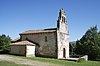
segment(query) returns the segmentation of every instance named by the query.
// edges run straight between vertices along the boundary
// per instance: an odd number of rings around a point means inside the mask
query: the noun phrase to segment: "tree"
[[[76,47],[75,51],[77,54],[88,55],[90,60],[95,60],[99,58],[100,56],[100,31],[98,31],[97,26],[93,26],[95,27],[92,27],[86,31],[88,32],[85,33],[85,35],[83,35],[83,37],[79,40],[76,41]]]
[[[2,34],[1,36],[0,34],[0,53],[8,53],[9,51],[11,41],[10,37],[5,35],[6,34]]]
[[[76,41],[71,41],[73,42],[69,42],[69,49],[70,55],[75,55],[75,53]]]

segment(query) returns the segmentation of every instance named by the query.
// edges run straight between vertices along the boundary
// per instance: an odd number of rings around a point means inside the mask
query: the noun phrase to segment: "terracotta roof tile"
[[[29,34],[38,33],[42,33],[51,32],[55,32],[57,30],[55,29],[45,29],[43,30],[30,30],[20,33],[21,34]]]
[[[11,45],[35,45],[35,44],[29,41],[25,40],[26,41],[18,41],[20,42],[11,43]]]

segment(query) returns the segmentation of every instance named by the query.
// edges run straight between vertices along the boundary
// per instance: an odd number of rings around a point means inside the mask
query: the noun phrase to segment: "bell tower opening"
[[[61,25],[62,23],[66,24],[66,14],[63,8],[61,9],[60,10],[57,22],[57,27],[59,30],[62,26]]]

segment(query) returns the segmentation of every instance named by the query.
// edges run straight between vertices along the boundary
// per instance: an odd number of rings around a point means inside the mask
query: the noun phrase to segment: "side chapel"
[[[47,57],[51,57],[60,59],[64,59],[69,58],[69,36],[68,27],[66,19],[66,14],[64,10],[65,9],[60,9],[60,10],[57,22],[57,26],[58,27],[54,28],[39,30],[30,30],[23,32],[18,35],[20,35],[20,39],[16,40],[17,41],[12,41],[11,45],[10,46],[11,50],[10,53],[13,54],[21,55],[30,56],[38,56]]]

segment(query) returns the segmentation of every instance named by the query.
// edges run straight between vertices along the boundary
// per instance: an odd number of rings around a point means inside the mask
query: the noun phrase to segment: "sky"
[[[70,41],[75,41],[81,38],[90,27],[97,25],[97,26],[100,31],[100,0],[0,0],[0,35],[3,34],[9,35],[12,39],[18,38],[19,37],[19,33],[23,32],[27,30],[33,30],[49,28],[55,28],[57,24],[58,14],[60,9],[63,7],[66,13],[68,27],[70,35]]]

